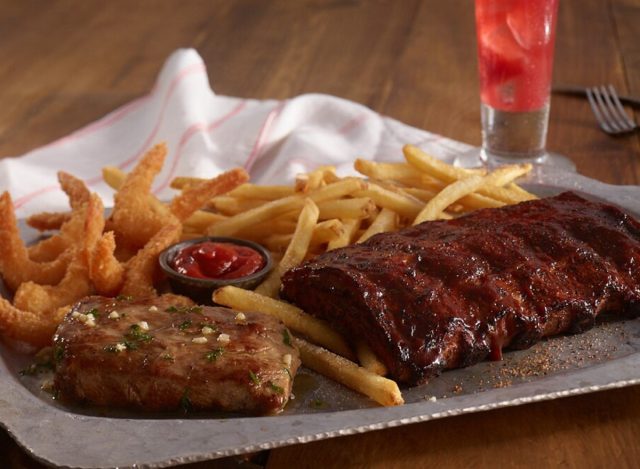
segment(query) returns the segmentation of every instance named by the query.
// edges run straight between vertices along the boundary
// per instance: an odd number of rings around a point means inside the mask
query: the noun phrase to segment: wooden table
[[[280,1],[250,0],[222,1],[112,1],[108,2],[24,0],[4,3],[0,13],[0,56],[4,59],[0,74],[0,156],[16,156],[67,134],[150,90],[162,62],[176,47],[194,46],[206,61],[213,88],[220,94],[256,98],[285,98],[308,92],[323,92],[353,100],[406,123],[473,144],[480,144],[480,137],[473,12],[472,2],[461,0],[342,1],[338,0]],[[292,467],[489,467],[498,466],[637,467],[640,460],[640,386],[425,423],[274,450],[265,456],[268,469]],[[554,82],[587,85],[611,82],[623,92],[640,96],[640,0],[561,0],[556,52]],[[640,133],[612,139],[598,129],[585,99],[553,96],[548,148],[574,159],[581,174],[615,184],[640,183]],[[0,436],[0,466],[5,467],[39,467],[2,432]],[[217,467],[218,462],[197,467]]]

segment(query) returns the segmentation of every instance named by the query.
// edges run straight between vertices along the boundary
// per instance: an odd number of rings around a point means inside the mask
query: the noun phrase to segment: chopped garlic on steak
[[[109,319],[118,319],[120,316],[118,312],[116,311],[112,311],[108,316]]]
[[[218,336],[217,341],[221,343],[225,344],[230,342],[230,336],[227,334],[223,333]]]
[[[74,311],[71,316],[77,319],[84,324],[90,327],[94,327],[96,325],[95,321],[95,317],[92,313],[84,314]]]
[[[115,349],[117,352],[121,352],[126,350],[127,348],[125,344],[123,343],[118,343],[117,345],[116,343]]]
[[[290,367],[292,362],[292,358],[291,354],[285,354],[283,357],[283,363],[288,367]]]
[[[150,330],[149,329],[149,326],[147,322],[148,321],[141,321],[137,323],[141,330],[146,331]]]
[[[197,337],[192,339],[192,342],[198,344],[204,344],[208,342],[208,339],[205,337]]]
[[[148,308],[149,313],[150,312],[157,312],[158,310],[157,306],[153,305]]]
[[[203,335],[209,335],[213,334],[214,330],[214,329],[208,326],[203,326],[205,327],[202,327],[201,331]]]
[[[236,322],[242,322],[246,321],[246,316],[244,313],[240,312],[238,312],[235,317]]]

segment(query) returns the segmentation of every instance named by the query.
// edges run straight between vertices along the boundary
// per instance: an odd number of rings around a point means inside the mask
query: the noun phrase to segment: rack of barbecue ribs
[[[586,200],[570,191],[557,196],[494,209],[483,209],[457,219],[427,222],[396,232],[376,235],[365,242],[323,254],[285,273],[281,295],[313,315],[328,321],[348,337],[364,339],[387,367],[394,379],[407,384],[420,384],[444,370],[467,366],[487,358],[500,359],[504,348],[520,349],[529,347],[545,336],[583,331],[593,326],[598,315],[604,312],[633,317],[640,313],[640,223],[614,206]]]

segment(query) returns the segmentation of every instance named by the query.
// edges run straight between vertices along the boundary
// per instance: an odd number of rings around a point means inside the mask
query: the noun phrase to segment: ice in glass
[[[535,160],[544,156],[548,121],[550,86],[552,70],[558,0],[475,0],[483,131],[483,159],[493,162],[520,160]]]

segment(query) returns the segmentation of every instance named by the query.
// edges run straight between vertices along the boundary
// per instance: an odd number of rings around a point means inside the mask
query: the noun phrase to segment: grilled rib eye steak
[[[222,307],[183,306],[163,299],[141,301],[96,297],[89,297],[77,304],[60,325],[54,338],[54,354],[56,365],[54,385],[62,398],[105,406],[136,408],[155,411],[180,409],[237,411],[258,414],[273,414],[282,410],[289,398],[293,379],[300,362],[297,350],[290,345],[288,331],[276,318],[258,313],[241,313]]]
[[[588,201],[572,193],[564,193],[558,196],[495,209],[480,210],[454,220],[427,222],[397,232],[377,235],[362,243],[323,254],[284,274],[281,296],[314,315],[327,320],[350,337],[363,337],[398,381],[411,384],[423,383],[443,370],[471,365],[489,356],[499,360],[503,348],[527,348],[543,337],[566,332],[578,332],[592,327],[599,312],[608,311],[631,316],[640,315],[640,223],[614,206]]]

